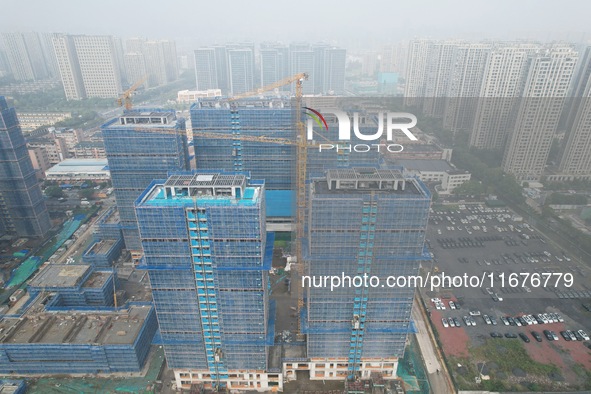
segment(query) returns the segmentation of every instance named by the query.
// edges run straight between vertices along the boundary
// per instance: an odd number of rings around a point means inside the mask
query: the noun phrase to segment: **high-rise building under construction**
[[[265,224],[265,181],[249,180],[244,174],[216,172],[175,173],[167,179],[154,181],[137,200],[136,209],[144,255],[145,267],[148,271],[168,365],[173,370],[179,387],[190,388],[193,383],[199,382],[212,389],[230,389],[268,390],[282,385],[280,370],[269,374],[268,354],[274,338],[274,311],[270,307],[268,287],[273,245],[273,233],[267,234]]]
[[[380,373],[385,378],[395,378],[398,360],[403,356],[408,333],[412,331],[410,318],[414,295],[414,284],[395,289],[386,285],[386,277],[417,275],[420,261],[425,259],[424,246],[430,203],[430,193],[424,184],[416,178],[405,177],[400,170],[369,168],[327,170],[326,176],[311,180],[309,199],[309,217],[304,245],[306,268],[304,275],[311,278],[328,276],[353,278],[349,284],[345,278],[341,287],[331,289],[330,285],[319,287],[304,283],[306,289],[303,333],[307,334],[307,354],[311,379],[327,379],[340,380],[369,376],[373,372]],[[382,284],[357,286],[354,277],[378,277]]]
[[[127,250],[141,252],[141,244],[139,238],[134,203],[137,198],[154,179],[161,179],[166,177],[169,171],[181,171],[190,169],[189,164],[187,142],[184,119],[176,117],[174,110],[142,109],[127,111],[120,117],[113,119],[102,126],[102,133],[117,205],[119,211],[121,227]]]

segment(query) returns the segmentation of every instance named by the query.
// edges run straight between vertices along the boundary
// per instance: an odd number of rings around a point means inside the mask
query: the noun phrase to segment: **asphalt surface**
[[[484,283],[473,286],[462,283],[460,287],[444,286],[433,289],[423,289],[428,307],[438,319],[434,324],[438,330],[458,330],[458,328],[444,328],[439,318],[458,318],[472,346],[482,344],[492,332],[520,334],[525,333],[533,344],[532,329],[541,333],[546,329],[554,330],[560,336],[559,330],[584,330],[591,333],[591,312],[586,311],[581,304],[591,304],[591,269],[539,233],[507,208],[487,208],[482,205],[460,205],[460,209],[452,212],[432,212],[427,235],[430,249],[434,256],[431,267],[431,275],[474,277],[473,285],[485,278]],[[565,323],[540,324],[521,327],[504,325],[500,317],[545,313],[549,312],[560,313]],[[470,311],[481,314],[473,317],[476,326],[467,327],[463,319]],[[440,298],[447,309],[438,311],[431,298]],[[497,319],[497,325],[486,324],[483,318],[485,314]],[[568,346],[580,346],[583,353],[587,350],[583,342],[575,342]],[[449,300],[455,300],[461,309],[451,310]],[[544,275],[562,273],[561,277]],[[498,340],[521,340],[504,338]],[[550,359],[559,355],[548,355]]]

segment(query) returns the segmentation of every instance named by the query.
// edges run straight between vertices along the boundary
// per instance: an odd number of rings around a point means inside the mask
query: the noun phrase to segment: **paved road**
[[[433,341],[432,337],[427,328],[425,322],[418,305],[419,300],[414,300],[412,312],[412,317],[416,325],[418,331],[416,336],[425,364],[430,387],[433,394],[448,394],[455,391],[448,384],[449,380],[446,376],[446,371],[441,362],[437,354],[436,345]]]
[[[87,222],[88,227],[74,242],[68,247],[68,251],[55,262],[58,264],[62,264],[66,263],[67,259],[71,256],[77,253],[73,252],[79,252],[80,256],[83,252],[83,250],[80,250],[93,234],[94,232],[94,225],[100,216],[101,213],[105,211],[102,209],[91,221]],[[81,263],[81,261],[78,262]]]

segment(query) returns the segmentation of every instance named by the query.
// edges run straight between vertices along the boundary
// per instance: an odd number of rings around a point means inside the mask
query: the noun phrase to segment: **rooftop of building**
[[[59,173],[79,173],[100,172],[104,172],[108,171],[108,163],[107,159],[66,159],[61,162],[55,165],[46,171],[46,174]]]
[[[4,318],[0,323],[0,344],[32,344],[36,343],[51,344],[99,344],[130,345],[134,343],[151,309],[150,305],[132,305],[127,309],[115,312],[44,312],[27,314],[21,318]]]
[[[20,380],[11,380],[1,379],[0,382],[0,394],[12,394],[24,386],[24,381]]]
[[[101,288],[112,274],[111,272],[105,271],[96,271],[91,274],[89,278],[84,282],[83,287],[92,288]],[[111,242],[115,242],[113,241],[108,241]]]
[[[113,119],[102,125],[102,129],[140,128],[145,129],[169,128],[172,129],[176,128],[179,123],[174,110],[170,110],[146,108],[138,108],[136,109],[124,111],[123,115]]]
[[[396,160],[396,164],[401,166],[408,170],[429,171],[436,171],[443,172],[455,170],[447,161],[443,160],[437,160],[421,159],[415,160],[409,159],[407,160],[403,159],[401,160]]]
[[[91,265],[81,264],[49,264],[38,273],[29,283],[30,286],[39,288],[46,287],[73,287],[79,285],[91,269]]]
[[[260,200],[263,181],[247,181],[247,177],[240,173],[200,173],[171,175],[166,181],[155,183],[140,199],[140,205],[163,206],[180,203],[198,201],[202,204],[215,205],[254,205]]]
[[[82,141],[75,145],[75,148],[104,148],[104,143],[101,141]]]
[[[413,195],[429,197],[430,195],[429,191],[421,181],[412,177],[405,177],[400,169],[380,169],[368,167],[369,168],[361,168],[339,169],[328,170],[325,177],[313,179],[315,195],[327,195],[361,193],[365,194],[369,192],[402,196],[407,195]]]
[[[229,109],[237,107],[240,108],[265,108],[270,109],[291,108],[291,97],[287,96],[278,96],[271,92],[264,92],[258,97],[252,97],[236,100],[231,102],[226,98],[199,98],[196,103],[192,104],[191,110],[208,109]]]
[[[115,243],[117,241],[113,240],[105,239],[107,240],[102,240],[98,241],[93,244],[91,249],[88,250],[88,253],[97,254],[104,254],[108,252]]]

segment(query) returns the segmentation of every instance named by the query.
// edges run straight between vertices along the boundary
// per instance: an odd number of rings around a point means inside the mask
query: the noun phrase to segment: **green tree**
[[[456,195],[478,195],[486,193],[486,188],[480,181],[470,180],[455,188],[452,193]]]
[[[79,192],[79,197],[81,198],[85,198],[89,199],[89,200],[94,198],[94,189],[90,188],[86,189],[81,189]]]
[[[64,197],[64,193],[62,189],[58,186],[50,186],[45,189],[45,194],[49,197],[55,198],[59,198]]]

